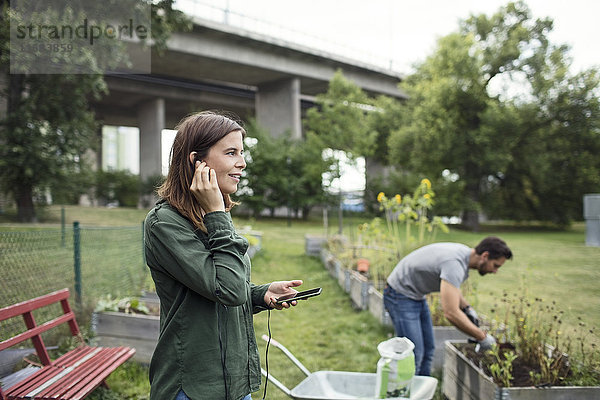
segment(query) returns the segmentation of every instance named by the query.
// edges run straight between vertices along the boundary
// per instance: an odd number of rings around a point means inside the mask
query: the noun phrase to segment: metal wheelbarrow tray
[[[298,400],[375,400],[377,374],[339,371],[319,371],[312,373],[286,348],[274,339],[270,339],[270,343],[282,351],[307,377],[295,387],[291,389],[288,388],[269,373],[268,377],[265,370],[261,369],[262,374],[272,383],[291,398]],[[398,400],[431,400],[437,387],[437,379],[429,376],[414,376],[410,385],[410,397],[392,398]],[[263,340],[269,342],[268,336],[262,335]]]

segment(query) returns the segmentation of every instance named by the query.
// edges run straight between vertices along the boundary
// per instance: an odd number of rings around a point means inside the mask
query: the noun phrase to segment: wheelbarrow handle
[[[267,373],[262,367],[261,369],[261,374],[264,376],[272,383],[283,392],[290,397],[292,397],[291,390],[289,389],[278,380],[271,375],[267,375]]]
[[[307,377],[312,373],[284,346],[273,338],[269,338],[268,336],[263,334],[262,337],[263,340],[271,344],[281,350]]]

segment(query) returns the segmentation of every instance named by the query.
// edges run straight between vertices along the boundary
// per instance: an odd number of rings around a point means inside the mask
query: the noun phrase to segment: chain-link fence
[[[143,260],[143,226],[107,228],[79,227],[77,223],[66,229],[47,229],[31,231],[0,232],[0,308],[39,296],[63,288],[70,288],[72,296],[70,302],[73,308],[87,315],[99,299],[109,294],[113,297],[139,296],[149,272]],[[22,318],[14,318],[0,323],[0,341],[22,331],[23,325]],[[57,309],[34,315],[39,324],[55,317],[61,312]]]

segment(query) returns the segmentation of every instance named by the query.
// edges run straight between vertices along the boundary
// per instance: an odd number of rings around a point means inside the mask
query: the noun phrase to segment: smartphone
[[[318,287],[320,288],[316,288],[284,296],[277,298],[276,304],[281,304],[285,302],[290,302],[296,300],[301,300],[316,296],[321,294],[322,288]]]

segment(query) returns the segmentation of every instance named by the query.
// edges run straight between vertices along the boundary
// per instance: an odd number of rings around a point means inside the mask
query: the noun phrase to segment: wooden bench
[[[26,330],[10,338],[0,342],[0,352],[31,338],[37,354],[43,365],[27,376],[8,387],[0,388],[0,399],[5,400],[28,399],[80,399],[84,398],[100,385],[106,385],[105,380],[113,371],[135,354],[135,350],[127,347],[92,347],[85,345],[73,312],[68,304],[69,290],[65,289],[0,309],[0,321],[2,321],[22,315],[26,326]],[[53,361],[50,358],[40,334],[67,322],[73,336],[77,337],[82,341],[79,346]],[[58,317],[39,325],[36,324],[32,311],[60,302],[63,313]]]

